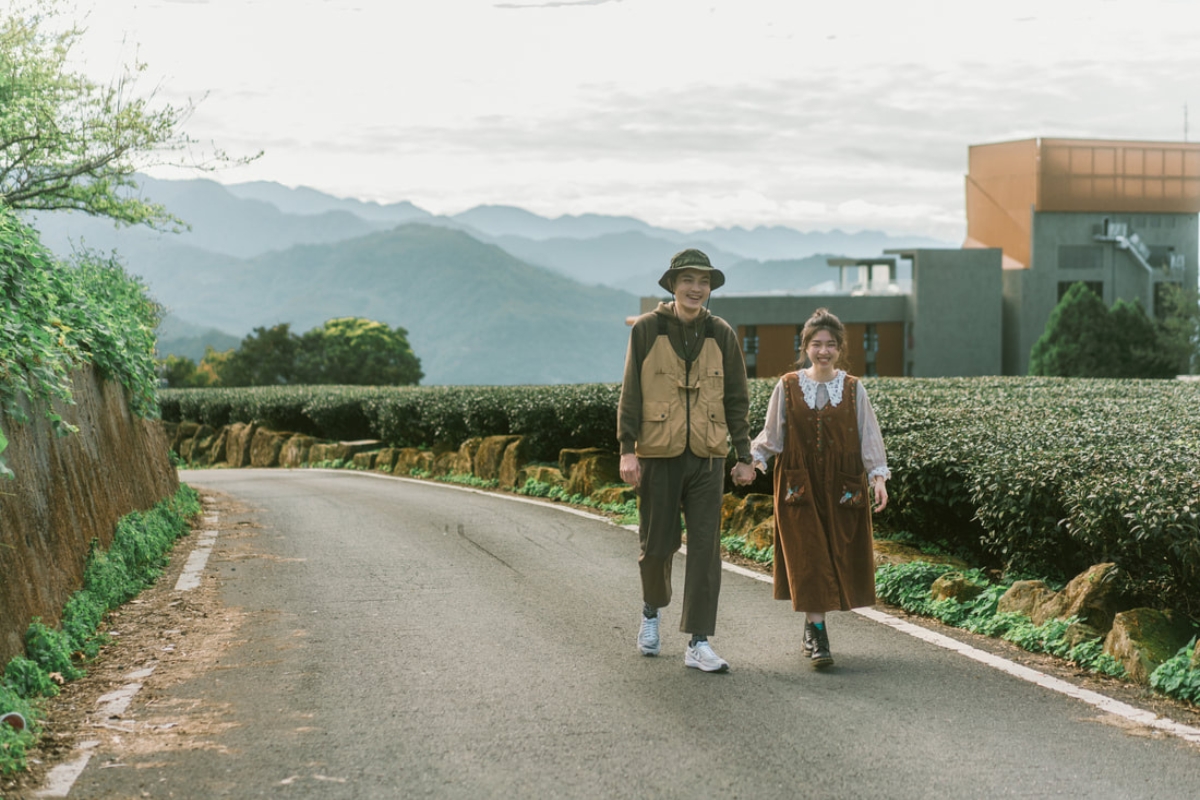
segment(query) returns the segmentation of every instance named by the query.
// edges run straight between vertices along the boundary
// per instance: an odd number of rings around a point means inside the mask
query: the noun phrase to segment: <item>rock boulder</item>
[[[1121,608],[1121,599],[1116,590],[1117,566],[1113,563],[1103,563],[1094,566],[1072,579],[1064,589],[1035,608],[1031,617],[1035,624],[1040,625],[1051,619],[1064,619],[1072,616],[1100,631],[1108,631],[1116,614]]]
[[[1147,684],[1152,671],[1173,656],[1190,641],[1195,631],[1190,621],[1182,614],[1146,608],[1138,608],[1116,614],[1104,643],[1104,653],[1113,657],[1124,666],[1128,677],[1137,682]]]

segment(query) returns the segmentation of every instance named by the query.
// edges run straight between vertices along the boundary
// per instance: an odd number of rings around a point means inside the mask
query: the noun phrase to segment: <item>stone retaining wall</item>
[[[130,412],[123,387],[103,380],[90,367],[73,375],[74,406],[55,407],[65,420],[79,428],[78,432],[58,439],[40,409],[27,409],[30,421],[20,424],[0,414],[0,427],[10,442],[2,457],[17,476],[15,480],[0,480],[0,666],[24,651],[23,634],[34,617],[55,625],[68,598],[81,587],[84,566],[93,539],[103,549],[111,543],[118,519],[130,512],[147,509],[178,491],[178,477],[168,458],[168,443],[161,423],[138,419]]]

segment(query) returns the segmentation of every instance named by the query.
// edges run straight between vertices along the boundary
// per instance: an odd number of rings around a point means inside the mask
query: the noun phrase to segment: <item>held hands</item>
[[[756,479],[755,470],[752,465],[739,462],[735,465],[731,471],[731,476],[735,485],[744,486],[751,484]]]
[[[640,463],[636,454],[632,453],[627,453],[620,456],[619,472],[622,480],[636,489],[639,485],[641,472],[640,467]]]
[[[888,495],[885,480],[881,477],[876,477],[872,483],[872,487],[876,503],[872,510],[877,513],[883,510],[887,506],[888,500]]]

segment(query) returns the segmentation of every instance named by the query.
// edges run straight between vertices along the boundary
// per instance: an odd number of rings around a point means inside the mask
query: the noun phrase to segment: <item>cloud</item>
[[[497,3],[493,5],[494,8],[503,9],[520,9],[566,7],[593,5],[600,5],[612,3],[620,3],[624,0],[550,0],[546,2],[524,3]]]

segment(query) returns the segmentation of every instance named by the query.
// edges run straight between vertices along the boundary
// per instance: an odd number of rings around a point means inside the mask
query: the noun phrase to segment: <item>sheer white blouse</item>
[[[862,451],[862,459],[870,482],[878,475],[887,480],[892,476],[886,461],[886,454],[878,422],[862,382],[858,380],[856,398],[857,421]],[[767,472],[767,460],[782,451],[786,436],[786,402],[784,384],[782,378],[775,386],[770,398],[763,429],[750,445],[753,464],[762,472]],[[842,402],[845,372],[839,369],[830,381],[819,382],[809,377],[804,370],[799,370],[799,384],[806,404],[812,409],[822,409],[829,403],[835,408]]]

